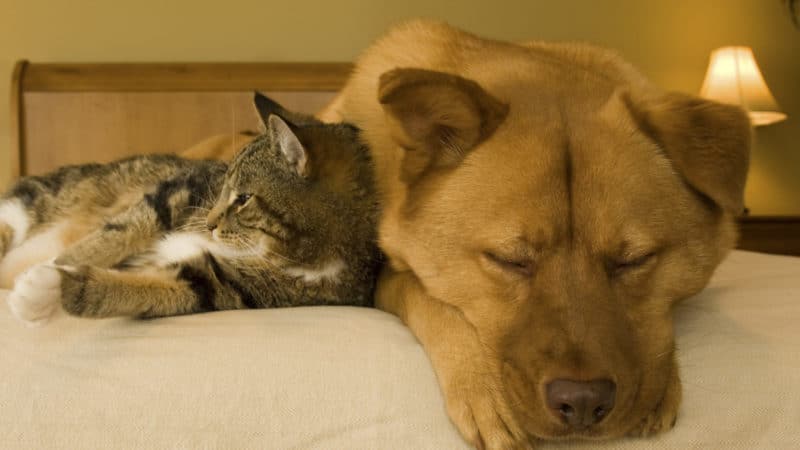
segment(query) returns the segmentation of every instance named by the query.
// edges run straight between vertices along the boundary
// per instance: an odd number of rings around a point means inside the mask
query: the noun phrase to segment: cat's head
[[[230,163],[220,195],[206,220],[215,238],[230,247],[272,256],[272,262],[284,266],[318,267],[347,258],[354,247],[365,247],[361,241],[374,242],[376,208],[371,165],[366,147],[360,141],[358,128],[345,124],[325,124],[312,117],[288,111],[267,97],[256,93],[254,103],[266,131],[241,150]]]

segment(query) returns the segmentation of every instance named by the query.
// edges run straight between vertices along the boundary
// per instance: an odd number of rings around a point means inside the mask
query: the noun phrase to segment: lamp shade
[[[701,90],[700,95],[709,99],[740,106],[748,111],[751,121],[754,126],[766,125],[784,120],[786,116],[780,109],[765,82],[756,62],[751,48],[739,46],[733,47],[724,47],[714,50],[711,54],[709,65]]]

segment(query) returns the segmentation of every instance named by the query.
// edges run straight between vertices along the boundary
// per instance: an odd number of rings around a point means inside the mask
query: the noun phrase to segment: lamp
[[[751,48],[740,46],[720,47],[711,53],[708,69],[699,96],[710,99],[743,107],[749,114],[753,126],[758,126],[772,124],[786,119],[786,115],[780,109],[765,82],[757,65]]]

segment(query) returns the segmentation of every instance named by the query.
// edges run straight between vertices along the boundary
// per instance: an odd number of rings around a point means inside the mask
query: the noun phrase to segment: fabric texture
[[[0,448],[113,449],[117,448],[228,449],[459,449],[468,448],[449,421],[430,363],[414,336],[393,316],[373,309],[344,307],[312,307],[276,310],[234,311],[143,321],[126,319],[82,320],[60,314],[42,328],[28,328],[14,319],[6,307],[0,304]],[[676,323],[685,400],[675,430],[651,439],[626,439],[603,443],[549,443],[541,448],[698,449],[767,449],[800,448],[800,259],[736,251],[719,267],[708,289],[678,307]]]

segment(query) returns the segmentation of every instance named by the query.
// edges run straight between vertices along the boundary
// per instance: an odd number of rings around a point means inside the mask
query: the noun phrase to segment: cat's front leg
[[[187,314],[215,310],[226,303],[228,296],[207,273],[190,265],[184,265],[175,269],[155,269],[144,271],[122,271],[91,266],[81,266],[74,268],[60,268],[61,282],[61,304],[64,310],[71,315],[88,318],[127,317],[149,318]]]
[[[87,318],[104,318],[124,316],[135,317],[145,315],[150,303],[161,296],[169,297],[169,278],[165,272],[127,272],[102,268],[94,266],[79,266],[71,269],[61,269],[61,306],[70,315]]]
[[[236,290],[228,284],[223,284],[219,277],[225,278],[223,269],[216,264],[217,271],[207,268],[200,259],[191,263],[186,262],[176,268],[153,268],[143,271],[123,271],[90,266],[67,266],[50,263],[34,266],[18,278],[8,301],[13,314],[20,319],[31,324],[44,324],[60,304],[67,313],[76,316],[90,318],[102,318],[122,316],[146,318],[170,316],[218,310],[258,307],[247,293]]]
[[[9,307],[14,315],[27,324],[36,326],[45,324],[60,305],[68,313],[76,316],[98,318],[140,314],[142,309],[142,299],[147,296],[147,289],[141,292],[137,283],[130,283],[131,275],[90,266],[72,266],[58,265],[51,262],[34,266],[21,274],[15,281],[14,288],[8,298]]]

